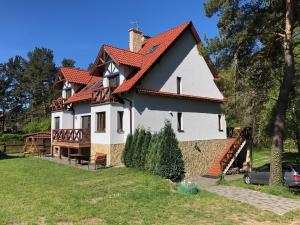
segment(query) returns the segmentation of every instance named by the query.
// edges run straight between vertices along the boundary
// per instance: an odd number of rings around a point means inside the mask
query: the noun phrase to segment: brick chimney
[[[140,30],[133,28],[129,30],[129,47],[130,51],[134,52],[138,52],[142,47],[143,42],[144,40],[142,32]]]

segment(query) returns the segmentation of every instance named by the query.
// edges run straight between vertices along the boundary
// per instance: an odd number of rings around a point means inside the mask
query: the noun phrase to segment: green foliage
[[[171,180],[176,181],[182,179],[184,175],[184,162],[183,162],[181,150],[179,148],[177,139],[175,134],[172,128],[170,121],[166,121],[164,127],[161,131],[161,135],[159,135],[158,148],[157,161],[158,159],[158,167],[156,172],[161,176]]]
[[[44,131],[50,131],[51,127],[51,118],[49,118],[39,121],[34,121],[30,122],[24,126],[23,131],[24,133],[28,133]]]
[[[177,185],[177,191],[182,194],[197,194],[199,190],[198,189],[196,184],[192,182],[183,182],[185,181],[181,182]]]
[[[139,134],[138,132],[137,140],[134,146],[133,147],[132,164],[132,166],[135,168],[139,168],[141,169],[145,166],[143,165],[142,165],[140,161],[142,152],[142,147],[144,143],[146,134],[146,132],[144,128],[140,128],[142,129],[139,129]]]
[[[132,146],[133,136],[132,134],[128,134],[123,152],[122,153],[121,159],[125,166],[128,167],[129,167],[130,155],[129,156]]]
[[[138,141],[140,130],[140,128],[137,128],[134,132],[131,145],[130,146],[129,150],[127,154],[128,159],[127,163],[127,167],[134,167],[135,165],[134,161],[133,160],[134,152],[136,148],[136,145]]]
[[[181,151],[178,146],[178,142],[175,134],[169,121],[166,121],[164,126],[158,134],[154,134],[150,142],[149,147],[148,153],[146,159],[145,169],[153,173],[172,180],[172,181],[176,181],[182,179],[184,175],[184,164]]]
[[[71,59],[64,58],[61,63],[63,67],[70,67],[74,68],[75,66],[75,62],[76,64],[75,60]]]
[[[0,137],[0,142],[4,142],[15,141],[23,141],[24,139],[22,135],[18,134],[2,134]]]
[[[151,141],[152,135],[150,131],[148,130],[145,135],[144,141],[142,145],[142,150],[140,155],[139,164],[139,169],[145,169],[146,158],[148,154],[149,149],[149,145]]]
[[[160,132],[159,134],[155,133],[152,137],[150,142],[149,145],[148,153],[145,160],[145,169],[150,172],[153,173],[157,173],[158,169],[158,163],[157,159],[158,159],[159,144],[160,136]]]

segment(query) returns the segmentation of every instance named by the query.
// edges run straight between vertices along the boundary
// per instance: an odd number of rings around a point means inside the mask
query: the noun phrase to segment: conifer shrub
[[[121,156],[121,159],[124,165],[127,167],[129,166],[130,156],[129,157],[130,150],[132,146],[133,136],[132,134],[129,134],[126,139],[126,141],[124,149]]]
[[[148,154],[146,155],[145,164],[144,168],[148,171],[155,174],[157,173],[158,161],[158,142],[160,138],[159,137],[160,133],[154,133],[156,134],[152,135],[151,141],[150,141],[148,149]]]
[[[184,175],[184,164],[181,151],[178,145],[178,142],[176,136],[172,127],[170,121],[165,121],[165,126],[160,132],[158,136],[158,140],[156,140],[155,146],[157,152],[155,162],[154,170],[152,170],[154,173],[173,181],[177,181],[182,179]]]
[[[134,132],[132,140],[128,153],[128,163],[127,167],[134,167],[134,164],[133,159],[136,143],[137,143],[140,131],[140,128],[137,128]]]
[[[148,154],[149,147],[151,139],[152,139],[152,135],[150,131],[148,130],[145,135],[144,141],[141,148],[142,149],[141,152],[139,162],[138,168],[141,169],[145,169],[146,158]]]
[[[146,134],[146,132],[144,128],[140,128],[139,131],[135,145],[133,147],[132,163],[132,167],[136,168],[140,168],[140,164],[141,164],[140,160],[142,151],[142,145],[143,145]]]

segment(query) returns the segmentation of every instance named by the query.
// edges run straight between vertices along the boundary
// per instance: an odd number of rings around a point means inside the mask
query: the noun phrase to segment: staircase
[[[236,158],[245,146],[247,142],[247,141],[251,136],[251,127],[247,127],[243,129],[239,133],[236,138],[231,138],[229,145],[223,152],[219,159],[216,162],[210,170],[207,176],[211,176],[215,177],[220,175],[221,173],[226,174],[226,173],[231,166],[235,160]]]

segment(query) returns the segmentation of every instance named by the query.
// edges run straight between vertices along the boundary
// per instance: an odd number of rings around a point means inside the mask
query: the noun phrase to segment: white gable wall
[[[166,119],[170,121],[179,141],[209,140],[212,139],[226,139],[226,123],[221,104],[208,102],[185,100],[181,99],[147,95],[135,94],[133,104],[134,105],[133,112],[134,129],[140,126],[144,127],[145,129],[149,129],[153,132],[157,132],[164,126],[164,122]],[[177,132],[177,113],[182,112],[182,118],[183,132]],[[218,121],[219,123],[218,115],[222,115],[221,120],[223,131],[219,131]]]
[[[182,35],[160,60],[143,78],[139,87],[149,89],[177,93],[177,77],[181,77],[182,87],[182,93],[191,95],[214,98],[224,98],[214,82],[213,77],[203,57],[199,54],[196,42],[190,30],[188,28]]]
[[[62,91],[62,97],[65,98],[66,98],[66,91],[67,89],[71,89],[72,93],[72,95],[74,95],[76,91],[80,88],[80,85],[79,84],[71,83],[67,81],[65,82],[64,83]]]

